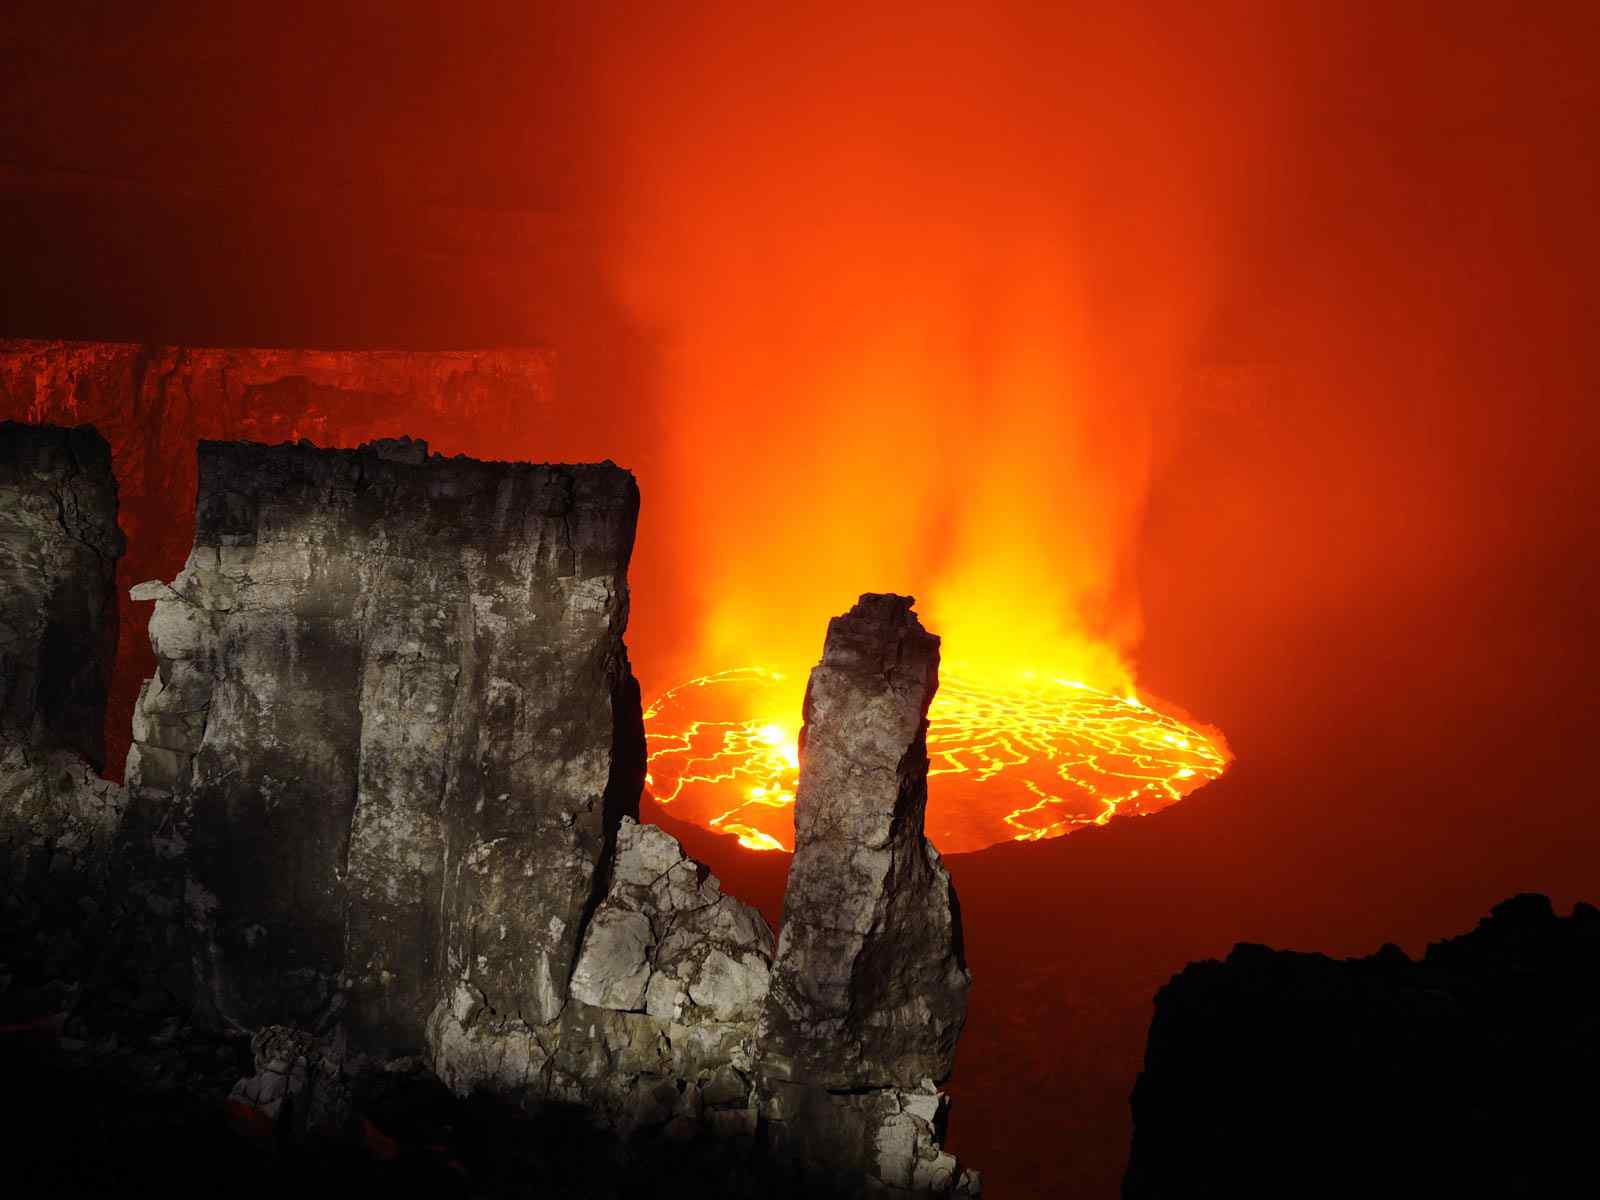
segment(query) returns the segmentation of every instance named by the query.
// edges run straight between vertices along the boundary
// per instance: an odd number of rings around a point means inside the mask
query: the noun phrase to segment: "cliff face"
[[[541,1024],[560,1015],[581,929],[620,820],[636,806],[645,758],[638,697],[622,638],[627,614],[626,566],[637,512],[637,491],[630,475],[614,466],[551,467],[428,458],[424,444],[401,440],[350,451],[203,443],[195,548],[172,584],[142,584],[136,595],[157,600],[150,631],[161,667],[139,696],[128,784],[170,791],[193,831],[188,868],[206,993],[221,1019],[251,1028],[274,1021],[317,1026],[337,1017],[361,1042],[391,1053],[418,1052],[437,997],[463,987],[496,1011]]]
[[[1600,1051],[1600,910],[1580,903],[1569,917],[1557,917],[1545,896],[1523,895],[1503,902],[1469,934],[1430,946],[1419,962],[1390,945],[1368,958],[1343,960],[1239,944],[1224,962],[1192,963],[1158,993],[1145,1064],[1133,1094],[1134,1137],[1123,1193],[1129,1198],[1313,1195],[1573,1195],[1591,1192],[1596,1179],[1590,1144],[1600,1108],[1593,1085]]]
[[[0,958],[15,989],[32,993],[31,1006],[54,1012],[76,992],[93,936],[81,902],[104,888],[112,841],[126,801],[124,790],[99,778],[106,685],[116,640],[115,568],[123,547],[109,447],[92,429],[24,425],[0,421],[0,906],[5,926]]]

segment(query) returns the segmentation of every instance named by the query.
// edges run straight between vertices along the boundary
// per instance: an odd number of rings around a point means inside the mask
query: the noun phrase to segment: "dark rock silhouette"
[[[6,943],[0,992],[35,1020],[5,1024],[26,1087],[70,1105],[75,1088],[115,1107],[157,1095],[137,1159],[185,1129],[244,1139],[272,1156],[270,1172],[213,1143],[193,1160],[277,1191],[317,1176],[428,1194],[521,1194],[530,1144],[570,1196],[976,1194],[978,1178],[941,1149],[948,1077],[969,986],[953,889],[923,830],[926,707],[936,685],[937,647],[900,597],[869,596],[833,625],[808,697],[802,818],[781,1004],[770,1004],[776,950],[770,926],[665,832],[635,820],[645,764],[640,702],[623,641],[637,494],[631,475],[610,464],[569,467],[443,459],[407,438],[336,452],[307,445],[201,444],[195,543],[176,580],[140,584],[159,666],[139,695],[124,787],[99,779],[90,766],[115,618],[116,497],[106,445],[91,433],[6,425],[0,477],[0,569],[10,572],[0,827],[6,840],[8,928],[57,951],[46,963]],[[57,1155],[44,1137],[29,1160],[42,1187],[76,1176],[104,1187],[103,1162]],[[514,1140],[466,1147],[488,1129]],[[19,971],[50,986],[18,988]]]
[[[1600,911],[1585,903],[1559,918],[1544,895],[1523,894],[1501,903],[1470,933],[1432,945],[1418,962],[1390,944],[1367,958],[1343,960],[1241,944],[1225,960],[1191,964],[1158,993],[1145,1064],[1133,1094],[1134,1138],[1123,1193],[1128,1198],[1344,1195],[1562,1196],[1591,1194],[1600,1181],[1591,1150],[1600,1103],[1594,1084],[1600,1060]]]

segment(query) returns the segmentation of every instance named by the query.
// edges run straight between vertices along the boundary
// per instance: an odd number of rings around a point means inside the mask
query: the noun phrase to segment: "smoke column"
[[[626,307],[662,338],[666,439],[658,527],[672,530],[673,579],[704,627],[683,645],[679,674],[757,661],[798,667],[814,659],[824,621],[866,588],[912,592],[950,660],[982,673],[1026,668],[1067,674],[1103,688],[1129,687],[1141,620],[1130,564],[1162,428],[1173,419],[1178,376],[1211,317],[1236,179],[1266,135],[1272,82],[1256,49],[1232,31],[1232,76],[1200,71],[1220,50],[1206,20],[1169,14],[1068,15],[1040,5],[954,11],[926,6],[728,16],[717,6],[630,18],[597,37],[597,107],[620,147],[611,275]]]

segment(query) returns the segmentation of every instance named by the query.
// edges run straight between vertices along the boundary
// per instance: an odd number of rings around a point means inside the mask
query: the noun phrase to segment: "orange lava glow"
[[[1225,743],[1215,731],[1203,732],[1126,694],[1103,691],[1072,679],[1021,672],[1012,681],[980,683],[946,669],[929,713],[930,779],[927,830],[943,853],[971,852],[1006,840],[1029,841],[1055,837],[1123,815],[1144,815],[1163,809],[1223,773],[1230,758]],[[666,691],[644,712],[650,755],[648,787],[657,800],[685,819],[731,835],[752,850],[784,850],[793,844],[792,808],[798,776],[796,678],[774,671],[750,666],[695,678]]]
[[[1160,740],[1192,732],[1125,703],[1146,631],[1141,592],[1152,480],[1177,469],[1181,434],[1206,417],[1189,402],[1194,362],[1217,319],[1218,286],[1236,267],[1206,216],[1204,198],[1230,177],[1229,159],[1271,111],[1249,102],[1210,111],[1187,86],[1174,93],[1186,126],[1151,121],[1149,109],[1085,42],[1085,23],[1044,10],[997,22],[989,8],[856,6],[829,17],[802,7],[753,21],[718,5],[687,26],[676,8],[636,23],[600,66],[607,88],[596,121],[613,122],[633,181],[604,264],[621,305],[662,351],[651,378],[663,401],[655,478],[645,477],[633,628],[640,676],[666,684],[749,663],[660,697],[650,721],[658,793],[692,819],[761,844],[789,844],[794,771],[787,761],[807,670],[827,621],[867,591],[915,595],[920,619],[943,639],[945,685],[936,704],[930,832],[952,851],[1044,836],[1166,804],[1220,767]],[[1163,80],[1178,80],[1185,43],[1161,21],[1134,15],[1095,26]],[[774,672],[770,697],[740,700]]]

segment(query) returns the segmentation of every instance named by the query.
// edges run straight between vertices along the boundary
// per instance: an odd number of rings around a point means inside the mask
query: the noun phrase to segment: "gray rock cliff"
[[[424,444],[403,440],[333,452],[302,445],[201,444],[196,542],[183,572],[170,584],[141,584],[134,595],[157,600],[150,630],[161,668],[140,693],[127,775],[130,785],[169,790],[191,827],[188,899],[204,993],[220,1019],[251,1029],[271,1023],[316,1027],[338,1018],[359,1045],[418,1052],[437,999],[467,988],[498,1015],[543,1024],[561,1015],[585,913],[597,902],[611,837],[637,801],[644,758],[637,689],[625,656],[626,576],[639,500],[632,476],[615,466],[541,466],[429,457]]]

